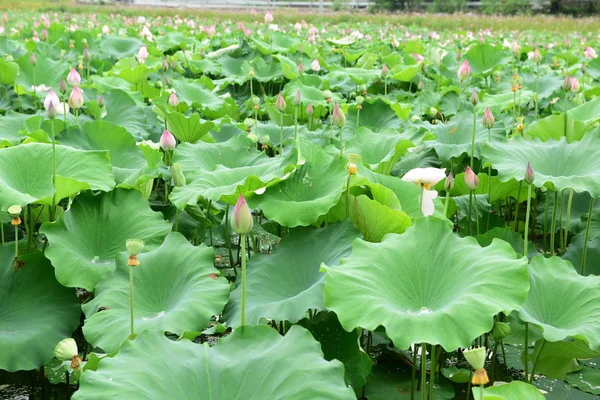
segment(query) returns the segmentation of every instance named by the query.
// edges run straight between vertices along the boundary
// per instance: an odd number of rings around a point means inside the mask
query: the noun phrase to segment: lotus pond
[[[127,18],[118,14],[8,13],[0,24],[0,393],[1,398],[160,399],[597,399],[600,395],[600,205],[600,69],[598,33],[432,31],[424,28],[370,23],[278,23],[276,14],[251,15],[246,22],[185,16]]]

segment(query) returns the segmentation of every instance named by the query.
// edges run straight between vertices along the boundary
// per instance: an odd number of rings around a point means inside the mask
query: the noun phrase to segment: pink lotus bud
[[[62,78],[59,84],[59,90],[62,94],[66,93],[66,92],[68,88],[66,81],[63,79]]]
[[[468,60],[464,60],[464,61],[458,70],[458,79],[462,81],[468,78],[471,74],[471,69]]]
[[[75,68],[71,68],[71,69],[68,74],[67,79],[67,83],[72,86],[79,86],[81,82],[81,78],[80,75]]]
[[[530,164],[531,163],[528,163],[526,169],[524,177],[525,182],[528,184],[532,184],[534,180],[534,172]]]
[[[571,77],[571,89],[569,89],[573,92],[579,92],[580,88],[580,84],[577,78],[575,77]]]
[[[588,46],[586,46],[584,52],[584,57],[588,59],[594,59],[598,57],[598,56],[595,50],[592,48]]]
[[[44,28],[41,33],[40,36],[41,39],[45,41],[48,41],[48,32],[46,28]]]
[[[137,55],[137,59],[139,63],[143,64],[149,55],[148,50],[147,52],[147,47],[148,46],[144,45],[140,47],[140,48]]]
[[[566,36],[563,41],[563,46],[568,49],[569,47],[570,49],[571,45],[570,41]]]
[[[162,62],[162,66],[161,66],[164,72],[166,72],[169,68],[169,63],[166,57],[164,57]]]
[[[281,112],[285,111],[286,107],[286,102],[281,93],[282,92],[280,92],[275,103],[276,108]]]
[[[482,124],[485,128],[490,129],[491,129],[494,124],[495,120],[494,116],[489,108],[490,107],[486,107],[483,118],[482,119]]]
[[[81,90],[78,86],[74,86],[68,100],[69,105],[71,108],[78,109],[82,107],[84,103],[83,94]]]
[[[520,55],[520,46],[514,39],[510,45],[510,50],[513,55],[516,56]]]
[[[381,75],[385,77],[386,76],[389,74],[389,70],[386,64],[383,64],[381,70]]]
[[[37,59],[34,53],[30,53],[29,62],[31,65],[35,67],[37,63]]]
[[[445,184],[444,184],[446,192],[448,192],[452,190],[454,186],[454,178],[452,173],[451,171],[447,177],[446,176]]]
[[[307,107],[306,111],[309,116],[312,116],[314,112],[314,110],[312,104],[309,104]]]
[[[97,102],[99,107],[102,108],[104,107],[104,100],[102,95],[100,95]]]
[[[83,54],[83,59],[87,61],[90,61],[90,55],[88,47],[84,47]]]
[[[424,57],[421,54],[415,53],[410,54],[418,61],[416,62],[420,62],[424,61]]]
[[[570,75],[567,75],[564,80],[562,86],[562,90],[567,91],[571,90],[571,84],[572,86],[571,79]]]
[[[476,190],[479,185],[479,179],[472,169],[468,165],[467,167],[464,176],[465,182],[467,186],[470,190]]]
[[[171,107],[177,107],[179,103],[178,97],[177,96],[174,92],[170,94],[168,102]]]
[[[301,104],[301,94],[299,90],[296,93],[294,100],[294,105],[296,106],[300,106]]]
[[[302,62],[301,61],[298,65],[298,70],[300,74],[303,74],[304,72],[304,67]]]
[[[316,72],[318,72],[321,68],[320,64],[318,59],[315,58],[311,64],[311,69]]]
[[[51,89],[46,96],[44,100],[44,108],[48,111],[51,104],[54,106],[55,111],[57,110],[56,109],[60,103],[60,99],[59,98],[53,89]]]
[[[46,106],[47,114],[49,119],[54,119],[56,115],[57,112],[56,107],[53,102],[49,102],[49,104],[47,108]]]
[[[106,25],[105,24],[102,28],[102,34],[107,35],[108,35],[110,31],[108,26]]]
[[[164,130],[163,134],[162,134],[159,142],[160,146],[164,151],[168,151],[173,150],[176,146],[176,140],[174,136],[167,130]]]
[[[476,90],[473,90],[471,97],[471,102],[473,105],[477,105],[479,101],[479,98]]]
[[[243,195],[240,195],[238,199],[234,208],[233,213],[231,220],[231,227],[233,231],[239,234],[246,234],[251,232],[253,227],[253,219],[251,211]]]
[[[540,64],[542,60],[542,56],[539,50],[539,49],[536,48],[533,53],[532,59],[536,64]]]
[[[332,114],[332,122],[340,128],[344,126],[346,118],[338,103],[335,103],[334,108]]]
[[[264,16],[264,21],[265,23],[269,23],[273,22],[274,18],[271,12],[269,11],[267,11]]]

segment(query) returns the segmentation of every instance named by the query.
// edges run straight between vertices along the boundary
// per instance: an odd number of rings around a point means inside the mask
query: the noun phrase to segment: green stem
[[[489,165],[488,168],[488,201],[491,205],[491,190],[492,184],[491,169],[491,165]],[[486,224],[486,231],[489,230],[490,213],[488,212]],[[488,143],[491,143],[491,130],[492,129],[488,128]]]
[[[255,133],[257,138],[259,137],[258,134],[258,124],[257,113],[257,109],[254,109],[254,113],[255,127]]]
[[[549,208],[548,203],[549,205],[548,196],[548,192],[546,192],[545,197],[544,225],[543,238],[543,248],[544,252],[547,252],[547,247],[548,221],[548,214]]]
[[[5,240],[4,225],[3,223],[2,223],[0,223],[0,227],[1,241],[2,246],[6,245],[5,244]]]
[[[449,216],[447,216],[449,205],[450,191],[447,191],[446,194],[444,205],[444,216],[447,217]]]
[[[568,120],[567,111],[567,105],[568,107],[567,98],[567,91],[565,91],[564,100],[564,136],[566,139],[567,135],[567,118]]]
[[[458,95],[457,110],[457,114],[460,109],[461,98],[462,92],[462,80],[459,80],[459,91]]]
[[[519,219],[518,221],[520,202],[520,197],[522,185],[523,181],[520,181],[517,196],[515,207],[515,212],[514,227],[514,231],[517,232],[519,231]]]
[[[564,188],[561,192],[560,201],[560,213],[558,223],[559,221],[559,242],[558,242],[561,252],[564,252],[563,243],[564,239],[564,235],[562,223],[563,223],[564,201]]]
[[[527,257],[528,253],[528,234],[529,230],[530,210],[530,205],[532,193],[532,185],[528,183],[528,191],[526,207],[526,215],[524,233],[523,232],[524,239],[524,243],[523,254],[526,258]]]
[[[280,121],[281,122],[280,129],[280,153],[282,157],[283,155],[283,137],[284,139],[283,130],[283,126],[284,116],[282,111]]]
[[[421,185],[421,190],[419,202],[419,209],[422,213],[423,196],[424,197],[425,186],[423,185]]]
[[[50,222],[55,222],[56,202],[56,161],[55,132],[54,119],[50,119],[51,125],[52,146],[53,158],[53,176],[52,181],[54,188],[54,193],[51,200],[51,205],[49,215]]]
[[[471,147],[470,168],[473,169],[474,165],[474,151],[475,147],[476,127],[476,118],[477,114],[474,106],[473,119],[473,125],[472,134]]]
[[[384,79],[384,95],[387,96],[387,75]]]
[[[295,122],[294,139],[294,147],[297,147],[298,126],[298,106],[296,106],[295,109],[295,113],[294,118]]]
[[[242,280],[241,307],[241,326],[244,326],[246,322],[246,255],[246,233],[242,233],[240,238],[241,248],[241,258]]]
[[[482,384],[480,384],[480,398],[483,399],[484,399],[484,385]]]
[[[539,84],[539,64],[537,64],[536,73],[536,91],[534,103],[535,111],[535,118],[537,121],[538,117],[538,104]]]
[[[134,294],[133,287],[134,269],[135,267],[130,266],[129,277],[130,302],[130,332],[131,330],[130,339],[131,339],[135,338],[134,327]]]
[[[542,341],[539,349],[537,353],[534,358],[531,373],[529,377],[526,376],[526,378],[527,382],[531,383],[533,380],[535,376],[535,370],[541,354],[546,343],[546,340],[542,338]]]
[[[588,245],[589,235],[591,223],[592,215],[595,200],[593,197],[591,200],[589,209],[585,235],[584,241],[584,245],[582,258],[581,269],[581,275],[584,275],[585,271]]]
[[[230,206],[228,203],[226,208],[225,215],[225,234],[226,246],[228,250],[230,265],[234,270],[235,272],[235,267],[232,250],[231,245],[230,227],[229,220],[229,210]]]
[[[359,127],[360,111],[360,108],[357,108],[357,121],[356,126],[358,130]]]
[[[18,225],[16,225],[14,226],[15,230],[15,264],[18,258],[18,252],[19,248],[18,243],[19,239],[18,230]]]
[[[524,370],[525,379],[527,380],[529,364],[528,363],[528,358],[529,338],[529,327],[528,322],[525,322],[524,325],[525,330],[524,345],[524,366],[525,372]]]
[[[564,240],[562,248],[565,253],[568,243],[569,223],[570,219],[572,203],[574,193],[573,189],[570,189],[569,196],[567,204],[567,209],[565,225],[565,229]]]
[[[79,125],[78,119],[79,117],[79,110],[77,109],[75,109],[76,121],[76,125]]]
[[[469,236],[472,236],[472,221],[471,216],[472,216],[473,196],[473,192],[474,191],[470,190],[469,195],[469,203],[468,222],[468,226]]]
[[[436,357],[437,351],[437,346],[433,345],[431,347],[430,360],[432,361],[430,362],[431,366],[430,375],[429,389],[428,398],[429,400],[433,400],[434,390],[434,380],[436,369],[437,355]]]
[[[412,361],[411,382],[411,400],[415,400],[416,382],[416,374],[417,352],[417,345],[413,343],[413,357]]]
[[[550,252],[551,256],[555,256],[555,234],[556,216],[557,212],[558,196],[558,191],[556,191],[554,197],[554,201],[552,218],[551,222],[550,241]]]
[[[343,129],[344,128],[340,127],[340,157],[343,158]]]
[[[348,174],[347,178],[346,197],[346,218],[350,218],[349,211],[350,207],[349,200],[349,194],[350,184],[351,174]]]
[[[421,390],[420,388],[421,394],[421,400],[427,400],[426,385],[426,373],[427,369],[426,362],[426,355],[427,347],[426,343],[422,343],[421,348]]]
[[[474,191],[471,192],[473,192],[473,196],[475,199],[475,207],[473,208],[475,221],[476,221],[476,230],[478,236],[480,233],[479,219],[478,216],[476,196]]]

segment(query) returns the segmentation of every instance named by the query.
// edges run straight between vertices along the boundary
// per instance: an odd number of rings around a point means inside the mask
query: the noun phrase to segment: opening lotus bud
[[[356,164],[351,162],[347,164],[347,167],[348,175],[354,175],[358,172],[358,168]]]
[[[539,50],[539,49],[536,48],[533,53],[532,59],[536,64],[540,64],[542,60],[542,56]]]
[[[146,243],[143,240],[139,239],[127,239],[126,242],[126,247],[129,254],[133,256],[137,256],[141,251]]]
[[[318,72],[321,68],[320,64],[318,59],[314,59],[312,63],[311,64],[311,69],[316,72]]]
[[[470,190],[476,190],[479,185],[479,179],[472,169],[468,166],[467,165],[466,170],[464,176],[465,182],[467,186]]]
[[[526,169],[524,177],[525,182],[528,184],[532,184],[534,180],[534,172],[530,164],[531,163],[528,163]]]
[[[67,338],[60,341],[57,345],[54,350],[54,357],[61,361],[67,361],[71,360],[76,356],[78,356],[78,350],[76,342],[73,338]]]
[[[486,347],[474,347],[463,351],[463,355],[472,368],[476,370],[484,368],[486,356]]]
[[[331,91],[330,90],[327,90],[323,91],[323,96],[324,98],[328,103],[331,102],[331,99],[333,95]]]
[[[232,230],[239,234],[243,234],[250,233],[253,227],[253,219],[251,211],[243,195],[240,195],[238,199],[234,208],[233,213],[231,220],[231,226]]]
[[[186,184],[186,180],[180,163],[175,163],[171,166],[171,170],[175,186],[178,187],[184,187]]]
[[[84,103],[83,94],[82,90],[78,88],[80,87],[75,86],[72,90],[68,100],[69,104],[69,106],[75,109],[78,109],[82,107]]]
[[[576,77],[572,77],[571,80],[571,89],[569,89],[573,92],[578,92],[580,89],[580,84],[577,78]]]

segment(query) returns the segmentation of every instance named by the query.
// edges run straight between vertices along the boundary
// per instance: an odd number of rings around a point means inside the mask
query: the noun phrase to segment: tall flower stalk
[[[344,145],[343,140],[343,127],[346,120],[344,112],[341,109],[338,103],[335,103],[332,115],[332,123],[338,127],[340,131],[340,157],[343,157],[343,149]]]
[[[470,168],[473,169],[474,167],[474,155],[475,147],[476,129],[477,109],[477,105],[479,101],[479,98],[476,90],[473,90],[471,97],[471,102],[473,106],[473,123],[472,134],[471,147]]]
[[[297,91],[294,100],[295,111],[294,114],[294,148],[298,147],[297,146],[298,130],[298,118],[299,108],[300,108],[302,104],[300,91]]]
[[[12,217],[11,221],[11,225],[14,226],[14,230],[15,238],[14,240],[15,244],[14,265],[13,267],[15,270],[19,269],[18,264],[18,252],[19,248],[18,243],[19,240],[18,229],[22,221],[21,220],[20,215],[22,211],[22,207],[18,205],[14,205],[8,208],[8,212]]]
[[[285,100],[283,97],[281,92],[280,92],[277,98],[275,105],[276,109],[281,113],[280,118],[280,155],[283,156],[283,146],[284,136],[283,132],[284,122],[284,112],[286,108],[287,105]]]
[[[470,365],[474,370],[471,380],[471,384],[475,386],[479,384],[480,390],[480,398],[483,399],[484,397],[484,385],[490,382],[485,367],[486,351],[485,347],[475,347],[463,351],[463,355]]]
[[[584,245],[581,264],[580,272],[581,276],[585,274],[586,261],[587,257],[587,252],[591,222],[595,199],[592,196],[590,203],[586,228],[584,240]]]
[[[467,167],[464,176],[466,186],[470,189],[469,198],[469,210],[468,215],[469,231],[469,235],[472,235],[472,223],[473,203],[473,199],[475,192],[479,185],[479,179],[472,169],[468,165]],[[475,217],[477,228],[477,233],[479,233],[479,222],[477,214],[477,207],[475,207]]]
[[[246,235],[252,232],[253,226],[253,219],[251,211],[243,195],[240,195],[235,205],[231,219],[231,227],[234,232],[240,234],[241,270],[242,279],[241,286],[241,326],[246,325],[246,297],[247,293],[246,286],[246,256]]]
[[[130,301],[130,339],[135,339],[136,335],[134,329],[134,268],[139,266],[140,262],[137,256],[140,253],[144,246],[144,241],[139,239],[128,239],[126,242],[126,247],[129,253],[128,261],[127,265],[129,266],[129,279]]]
[[[568,93],[571,89],[571,80],[570,75],[567,75],[564,80],[562,85],[562,89],[564,92],[564,131],[563,133],[565,138],[567,135],[567,123],[568,115],[567,117],[568,97]]]

